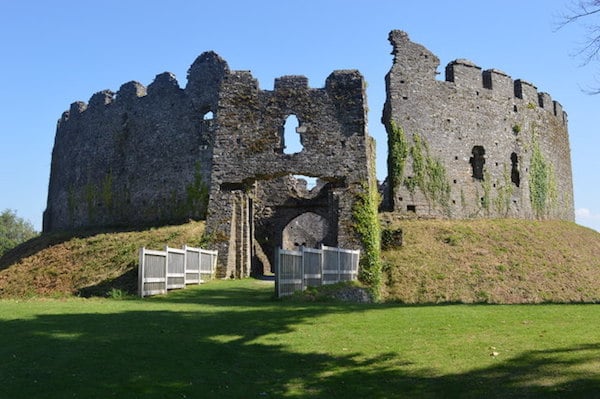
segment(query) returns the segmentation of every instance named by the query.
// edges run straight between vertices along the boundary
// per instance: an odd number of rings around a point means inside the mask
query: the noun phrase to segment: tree
[[[31,223],[17,216],[15,211],[8,209],[0,213],[0,257],[9,250],[26,241],[34,237],[38,234]]]
[[[600,15],[600,0],[579,0],[570,6],[567,13],[563,15],[557,29],[560,29],[567,25],[575,23],[582,23],[587,32],[584,43],[577,51],[576,55],[583,58],[583,66],[600,60],[600,24],[595,16]],[[597,87],[589,91],[592,94],[600,94],[600,88]]]

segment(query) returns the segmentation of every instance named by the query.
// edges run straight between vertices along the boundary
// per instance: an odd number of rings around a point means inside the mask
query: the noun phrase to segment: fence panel
[[[322,246],[321,250],[323,251],[323,285],[332,284],[336,283],[340,281],[339,264],[339,252],[338,248],[332,247]]]
[[[279,248],[276,253],[276,292],[279,297],[292,294],[296,291],[305,289],[307,287],[336,283],[342,281],[349,281],[357,279],[360,250],[351,250],[322,246],[321,249],[302,248],[298,251],[283,250]]]
[[[337,265],[336,265],[338,281],[351,281],[356,279],[358,274],[358,266],[360,251],[358,250],[352,250],[330,247],[322,246],[323,250],[331,253],[332,254],[331,258],[333,259],[335,253],[337,257],[336,261]],[[334,268],[332,267],[332,273]]]
[[[208,280],[212,279],[214,273],[216,269],[217,259],[218,252],[201,249],[200,252],[200,282],[208,281]]]
[[[277,258],[277,269],[276,267],[277,282],[276,286],[278,292],[278,296],[290,295],[294,292],[303,289],[302,252],[288,250],[278,249],[276,254]]]
[[[323,284],[322,279],[323,276],[322,271],[322,263],[323,255],[321,250],[317,249],[307,248],[303,248],[302,250],[303,260],[303,271],[304,287],[312,287],[319,286]]]
[[[185,287],[185,252],[184,250],[167,247],[166,246],[165,251],[167,254],[167,289],[176,289]]]
[[[185,257],[185,284],[199,284],[201,281],[200,273],[201,255],[200,250],[196,248],[189,247],[184,245]]]
[[[139,285],[139,295],[143,297],[145,296],[152,295],[163,294],[167,292],[167,256],[165,252],[148,250],[143,247],[140,251]]]
[[[168,247],[163,251],[148,250],[144,248],[140,248],[140,260],[138,274],[138,292],[141,297],[166,293],[168,289],[184,288],[188,284],[198,284],[213,277],[216,266],[218,252],[185,246],[182,250]]]

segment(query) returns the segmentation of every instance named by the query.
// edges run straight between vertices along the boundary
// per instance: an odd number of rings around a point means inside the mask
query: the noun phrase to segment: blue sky
[[[327,76],[335,69],[359,69],[368,82],[369,130],[378,142],[378,179],[385,178],[386,136],[380,121],[385,94],[384,77],[393,62],[387,37],[390,30],[401,29],[409,33],[412,40],[423,44],[441,59],[440,71],[453,59],[468,58],[484,69],[498,68],[513,77],[529,81],[561,103],[568,114],[578,223],[600,230],[600,137],[598,133],[600,96],[589,96],[581,90],[600,83],[595,76],[600,64],[581,67],[581,60],[573,55],[585,39],[585,29],[577,24],[555,31],[560,15],[566,12],[571,0],[408,1],[390,0],[251,1],[113,0],[94,1],[0,0],[0,210],[12,209],[41,229],[42,213],[45,207],[56,121],[72,102],[80,100],[87,102],[92,94],[103,89],[118,90],[121,84],[135,79],[148,86],[157,74],[168,71],[176,75],[181,86],[185,87],[187,69],[202,51],[213,50],[222,56],[233,70],[251,70],[263,89],[271,89],[275,78],[284,75],[299,74],[307,76],[312,87],[322,87]]]

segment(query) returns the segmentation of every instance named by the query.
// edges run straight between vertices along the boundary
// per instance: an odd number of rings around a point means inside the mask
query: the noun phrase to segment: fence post
[[[139,253],[139,258],[138,279],[138,293],[140,297],[144,297],[144,257],[145,247],[141,247]]]
[[[277,295],[277,299],[281,297],[279,280],[280,280],[281,276],[280,275],[280,247],[277,247],[275,253],[275,291]]]
[[[320,246],[319,259],[319,265],[321,276],[320,286],[323,286],[325,276],[324,269],[324,261],[325,247],[323,243],[322,242]]]
[[[304,291],[306,287],[305,286],[305,274],[304,261],[305,257],[304,252],[304,246],[300,246],[300,251],[301,255],[300,259],[301,269],[300,267],[301,283],[301,291]]]
[[[183,246],[184,256],[183,262],[184,280],[184,288],[187,284],[187,265],[188,267],[187,258],[188,258],[187,253],[187,245],[185,245]]]

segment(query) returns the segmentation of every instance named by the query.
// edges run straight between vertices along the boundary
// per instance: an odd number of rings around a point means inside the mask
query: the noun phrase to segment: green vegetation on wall
[[[512,196],[514,192],[514,186],[511,180],[510,172],[506,164],[504,165],[502,181],[499,181],[496,183],[497,187],[497,195],[494,199],[493,202],[497,213],[506,217],[510,209],[511,202]]]
[[[353,207],[354,229],[359,236],[362,243],[363,249],[360,260],[359,279],[370,287],[371,294],[374,300],[378,301],[380,297],[380,292],[382,281],[381,242],[381,235],[378,209],[380,202],[380,196],[376,182],[375,169],[375,160],[373,155],[370,160],[369,181],[364,181],[359,188]],[[374,147],[374,141],[370,141],[370,145]],[[374,150],[370,152],[374,154]]]
[[[403,128],[399,126],[392,120],[388,133],[389,149],[388,162],[388,166],[390,187],[394,188],[399,186],[403,183],[406,160],[409,154],[409,144],[405,134]]]
[[[483,189],[484,193],[481,199],[481,207],[485,210],[486,214],[489,214],[490,207],[491,201],[491,192],[492,188],[491,177],[490,173],[486,170],[484,170],[484,178],[482,184]]]
[[[451,186],[447,177],[446,170],[441,161],[430,154],[428,143],[417,134],[412,135],[412,145],[407,139],[403,129],[392,122],[389,137],[390,152],[388,160],[391,190],[394,190],[403,185],[413,194],[418,187],[431,205],[440,205],[448,214]],[[412,176],[406,176],[406,162],[409,156],[412,162]]]
[[[357,199],[353,208],[354,228],[360,237],[363,247],[363,253],[361,254],[359,279],[370,287],[374,299],[378,300],[380,295],[382,267],[381,258],[381,235],[378,214],[379,194],[375,184],[370,185],[365,182],[357,195]]]
[[[541,151],[535,132],[534,131],[532,143],[532,152],[529,171],[529,179],[530,199],[533,210],[537,218],[542,218],[547,216],[549,210],[555,203],[557,196],[557,190],[554,171],[551,164],[546,160]]]

